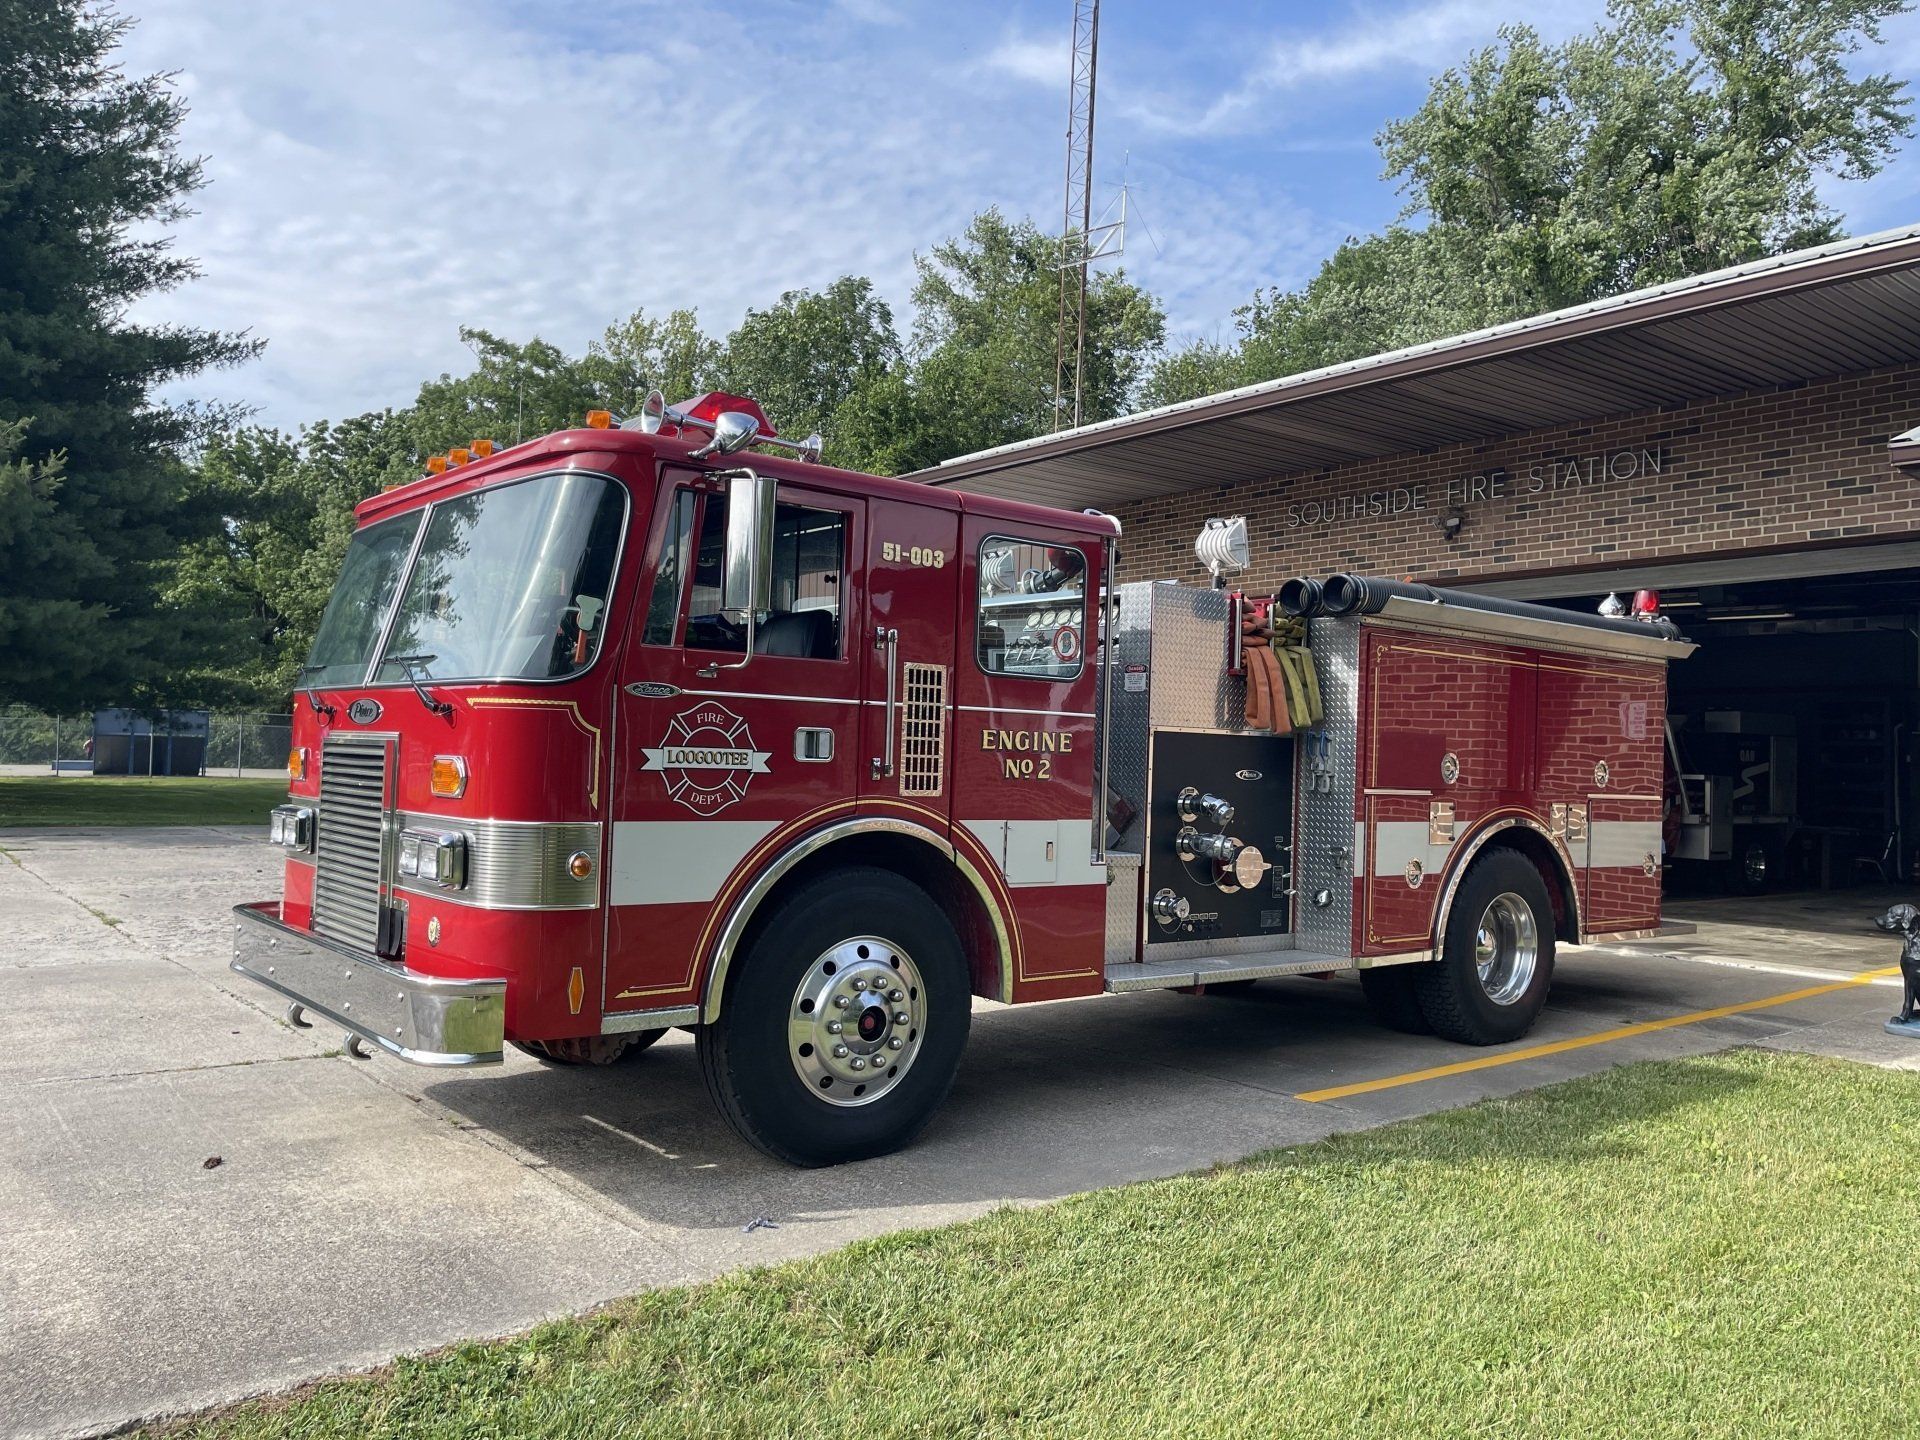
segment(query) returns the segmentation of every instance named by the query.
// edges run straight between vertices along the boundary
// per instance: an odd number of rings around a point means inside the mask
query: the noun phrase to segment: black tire
[[[1776,886],[1781,861],[1773,848],[1760,841],[1746,841],[1738,847],[1732,869],[1733,889],[1738,893],[1752,896],[1768,893]]]
[[[1494,1045],[1518,1039],[1531,1029],[1546,1001],[1554,962],[1554,916],[1545,880],[1529,859],[1511,850],[1495,850],[1473,862],[1454,897],[1438,961],[1416,967],[1412,986],[1422,1012],[1434,1032],[1447,1039],[1474,1045]],[[1489,982],[1483,981],[1476,952],[1483,919],[1490,919],[1497,901],[1501,920],[1490,927],[1490,938],[1500,945],[1511,939],[1516,956],[1527,948],[1523,939],[1512,932],[1530,918],[1533,960],[1521,985],[1519,965],[1511,973],[1511,998],[1489,994]],[[1498,990],[1501,973],[1497,957],[1491,981]]]
[[[704,1079],[716,1106],[743,1139],[774,1158],[803,1167],[830,1165],[885,1154],[907,1145],[928,1122],[951,1088],[971,1022],[971,989],[967,963],[953,926],[935,901],[909,881],[881,869],[856,866],[795,894],[758,925],[732,972],[719,1019],[698,1031],[697,1046]],[[880,1048],[863,1076],[846,1069],[860,1056],[830,1060],[828,1046],[887,1046],[901,1038],[905,1063],[883,1070],[892,1055]],[[853,997],[845,988],[867,975],[892,973],[897,979],[901,1000],[882,1002],[877,986]],[[822,1028],[837,1017],[852,1030],[831,1043]],[[817,1045],[789,1022],[816,1026]],[[849,1009],[828,1010],[827,999],[855,1001]],[[877,1008],[881,1026],[869,1036],[867,1023]],[[817,1004],[804,988],[821,987]]]
[[[595,1036],[553,1041],[509,1041],[513,1047],[551,1068],[584,1068],[601,1067],[632,1060],[667,1033],[664,1028],[621,1035]]]
[[[1407,1034],[1422,1035],[1433,1034],[1433,1027],[1424,1014],[1415,990],[1416,971],[1426,967],[1399,965],[1390,967],[1365,969],[1358,971],[1361,988],[1369,1010],[1376,1022],[1386,1028]]]

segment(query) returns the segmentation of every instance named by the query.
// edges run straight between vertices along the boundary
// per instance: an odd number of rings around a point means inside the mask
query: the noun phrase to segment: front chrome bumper
[[[428,1066],[459,1067],[497,1063],[503,1059],[506,980],[459,980],[423,975],[373,957],[330,938],[284,924],[277,901],[236,906],[233,969],[401,1060]]]

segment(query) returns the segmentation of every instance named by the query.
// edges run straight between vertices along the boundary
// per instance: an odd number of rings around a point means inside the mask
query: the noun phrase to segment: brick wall
[[[1803,544],[1829,544],[1920,532],[1920,479],[1895,470],[1887,459],[1887,440],[1920,421],[1920,364],[1642,412],[1485,443],[1457,446],[1136,502],[1123,508],[1121,580],[1199,577],[1191,542],[1207,516],[1247,514],[1254,559],[1245,588],[1267,591],[1294,574],[1369,573],[1443,581],[1529,571],[1610,567],[1623,563]],[[1458,537],[1449,543],[1436,523],[1455,504],[1466,512]],[[1307,518],[1331,508],[1334,518],[1289,526],[1291,507]],[[1398,514],[1368,513],[1391,503],[1406,507]],[[1606,477],[1609,457],[1623,479]]]

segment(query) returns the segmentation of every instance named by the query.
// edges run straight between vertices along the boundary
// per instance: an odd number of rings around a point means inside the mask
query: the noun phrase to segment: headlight
[[[314,843],[315,813],[311,807],[295,805],[284,805],[275,808],[270,814],[270,842],[290,850],[311,851]]]
[[[466,881],[467,837],[459,832],[407,829],[399,834],[398,871],[402,877],[427,881],[445,888],[462,888]]]

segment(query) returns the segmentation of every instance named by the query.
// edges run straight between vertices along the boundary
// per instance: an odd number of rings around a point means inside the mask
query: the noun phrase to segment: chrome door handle
[[[874,633],[874,648],[884,651],[885,688],[883,756],[873,759],[871,766],[871,779],[891,778],[895,769],[895,712],[897,704],[897,679],[898,633],[896,628],[876,627]]]

